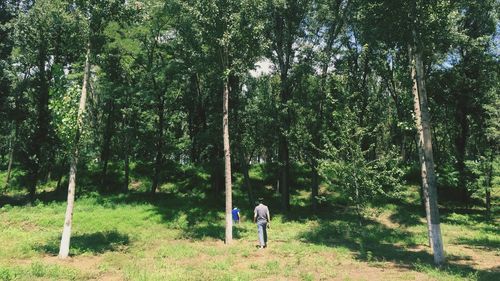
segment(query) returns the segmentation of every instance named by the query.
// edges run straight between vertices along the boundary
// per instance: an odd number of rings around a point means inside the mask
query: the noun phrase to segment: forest
[[[0,280],[494,280],[500,277],[500,63],[500,2],[493,0],[20,0],[0,0]],[[257,198],[270,208],[269,248],[257,251],[257,229],[252,221]],[[241,209],[242,221],[235,224],[230,213],[235,206]]]

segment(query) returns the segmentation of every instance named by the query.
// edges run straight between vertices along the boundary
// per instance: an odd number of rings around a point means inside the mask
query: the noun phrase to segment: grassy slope
[[[319,215],[311,219],[305,204],[308,194],[304,192],[295,195],[293,212],[288,215],[276,214],[277,196],[268,193],[273,220],[269,235],[269,249],[257,250],[256,229],[250,221],[251,209],[244,201],[243,195],[236,190],[235,200],[243,211],[244,221],[235,228],[235,242],[227,248],[222,241],[224,233],[223,202],[196,191],[177,192],[175,185],[165,185],[165,191],[154,198],[138,193],[129,195],[100,197],[96,195],[78,198],[74,214],[74,227],[69,260],[61,261],[56,258],[65,207],[64,202],[39,201],[33,206],[4,206],[0,211],[0,280],[500,280],[500,240],[498,224],[484,221],[480,213],[459,214],[444,210],[442,214],[444,239],[449,263],[441,268],[434,268],[427,244],[425,224],[410,193],[408,202],[373,207],[367,218],[360,223],[348,208],[337,206],[321,210]]]

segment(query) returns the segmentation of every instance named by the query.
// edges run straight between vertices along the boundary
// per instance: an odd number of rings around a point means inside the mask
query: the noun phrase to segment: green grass
[[[236,182],[234,202],[243,210],[243,222],[234,228],[234,243],[229,246],[224,245],[224,204],[222,196],[214,198],[202,183],[205,175],[199,175],[200,188],[188,189],[189,180],[182,184],[165,184],[161,192],[153,197],[143,193],[102,196],[96,193],[89,193],[76,199],[70,254],[71,258],[67,262],[56,259],[65,209],[65,202],[43,198],[30,205],[4,205],[0,210],[0,280],[95,280],[110,278],[116,280],[365,280],[375,273],[374,279],[404,280],[500,280],[498,264],[500,238],[498,224],[494,221],[486,220],[481,213],[443,210],[441,218],[448,263],[441,267],[433,266],[427,239],[425,220],[421,215],[413,186],[408,189],[409,199],[404,202],[377,204],[368,209],[362,221],[348,207],[340,205],[323,205],[318,214],[312,215],[307,204],[309,193],[301,191],[294,194],[292,213],[279,213],[279,199],[273,191],[260,190],[268,200],[273,219],[269,233],[269,248],[257,251],[256,227],[251,221],[252,207],[248,206],[243,193]],[[264,182],[260,172],[252,170],[256,182]]]
[[[32,262],[31,264],[24,266],[10,266],[6,267],[0,266],[0,280],[6,281],[15,280],[29,280],[38,279],[61,280],[79,280],[92,278],[93,276],[85,274],[76,269],[65,266],[53,265],[43,263],[39,262]]]

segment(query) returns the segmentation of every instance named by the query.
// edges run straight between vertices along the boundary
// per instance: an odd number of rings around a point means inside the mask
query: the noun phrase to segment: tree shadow
[[[458,225],[473,225],[481,223],[491,223],[492,219],[485,215],[484,211],[476,209],[456,208],[440,208],[441,221],[445,223],[453,224]],[[494,217],[499,214],[494,212],[491,217]]]
[[[413,234],[400,228],[396,229],[389,228],[373,220],[363,219],[359,223],[355,223],[352,217],[348,216],[342,216],[332,221],[326,221],[320,220],[316,227],[300,234],[301,240],[311,243],[325,245],[331,247],[336,247],[341,246],[350,249],[358,260],[370,262],[375,261],[390,262],[399,267],[419,271],[423,268],[429,267],[439,271],[467,278],[471,276],[476,276],[478,280],[500,280],[500,272],[497,267],[489,270],[478,270],[468,265],[460,263],[470,261],[471,258],[466,256],[449,256],[445,265],[438,267],[433,267],[433,256],[430,254],[427,246],[418,245]]]
[[[407,227],[412,226],[421,225],[421,218],[425,218],[425,214],[420,205],[416,205],[402,202],[399,202],[396,206],[396,211],[390,215],[389,219],[393,222]]]
[[[66,200],[66,194],[60,190],[54,190],[50,191],[43,191],[36,194],[34,204],[37,204],[37,202],[49,203],[52,202],[61,202]],[[31,204],[29,194],[25,194],[21,195],[16,195],[12,196],[0,195],[0,208],[6,205],[15,206],[23,206]]]
[[[197,225],[184,229],[182,233],[182,238],[190,239],[195,240],[202,240],[208,238],[223,240],[225,239],[225,225],[210,223],[205,223],[201,225]],[[233,225],[233,239],[240,239],[242,236],[242,234],[247,232],[247,230]]]
[[[161,215],[162,221],[170,227],[177,229],[181,231],[180,238],[195,239],[201,239],[210,238],[224,240],[225,233],[224,206],[224,202],[213,198],[208,198],[203,194],[193,194],[177,192],[171,193],[158,193],[153,195],[144,193],[132,193],[127,196],[104,198],[99,201],[106,200],[107,204],[112,208],[118,204],[151,204],[155,213]],[[245,230],[233,227],[233,237],[238,239]]]
[[[28,197],[27,195],[23,195],[9,196],[1,195],[0,198],[0,208],[7,205],[14,206],[19,206],[26,205],[29,201]]]
[[[461,237],[453,241],[459,244],[461,244],[466,245],[471,247],[480,248],[484,250],[493,251],[499,251],[500,249],[500,241],[496,240],[492,240],[487,237],[475,238],[471,238]]]
[[[78,234],[71,237],[70,255],[80,255],[85,253],[98,254],[110,251],[117,251],[121,250],[131,243],[128,235],[115,231],[108,231],[104,232]],[[52,239],[49,244],[36,246],[35,250],[48,254],[57,255],[59,251],[59,239]]]

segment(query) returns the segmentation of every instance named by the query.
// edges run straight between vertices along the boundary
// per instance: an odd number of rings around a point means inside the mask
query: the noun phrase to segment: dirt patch
[[[257,249],[254,242],[246,241],[238,241],[251,249],[249,253],[242,258],[238,258],[231,268],[231,270],[238,271],[240,270],[245,271],[250,269],[261,270],[265,270],[267,264],[277,261],[280,263],[279,274],[271,274],[271,276],[262,278],[256,278],[255,280],[265,281],[272,280],[306,280],[310,278],[313,280],[371,280],[379,281],[388,280],[432,280],[423,273],[413,271],[408,268],[400,267],[393,263],[387,262],[373,265],[341,257],[333,251],[328,251],[305,255],[289,253],[285,254],[275,250],[271,247],[264,249]],[[283,271],[288,271],[288,276],[283,277]],[[279,247],[279,242],[272,245]],[[318,261],[328,261],[324,263],[318,263]]]
[[[92,280],[107,281],[120,281],[124,280],[124,278],[120,276],[122,275],[116,272],[107,272],[94,279],[90,279]]]
[[[480,270],[487,270],[491,271],[500,272],[500,257],[495,252],[487,251],[482,251],[476,248],[460,245],[448,244],[445,248],[447,255],[448,262],[456,264],[469,266],[475,269]]]
[[[46,263],[73,267],[85,272],[94,271],[98,271],[98,267],[102,260],[102,257],[98,256],[85,256],[69,257],[65,259],[61,259],[56,256],[45,255],[42,260]]]
[[[76,269],[80,271],[86,275],[91,276],[89,280],[112,281],[119,281],[124,280],[120,272],[113,271],[109,271],[105,272],[101,271],[99,267],[103,260],[103,256],[83,256],[69,257],[65,259],[60,259],[56,256],[47,256],[49,255],[43,257],[43,262],[49,264],[54,264],[64,266],[68,266]]]
[[[500,272],[500,257],[496,251],[485,251],[478,248],[450,243],[444,244],[445,249],[446,259],[448,264],[466,266],[476,270]],[[392,221],[389,213],[383,213],[373,219],[391,229],[404,228],[404,226]],[[432,255],[431,249],[426,245],[417,245],[410,248],[405,248],[406,251],[417,252],[425,251]],[[421,219],[422,224],[426,223],[424,219]]]

